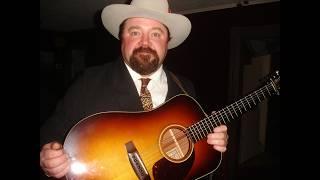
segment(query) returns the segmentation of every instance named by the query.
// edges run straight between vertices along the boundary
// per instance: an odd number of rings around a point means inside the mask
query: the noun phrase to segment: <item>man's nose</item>
[[[150,42],[149,43],[149,39],[148,35],[143,35],[141,38],[141,42],[140,40],[141,46],[146,47],[148,47]]]

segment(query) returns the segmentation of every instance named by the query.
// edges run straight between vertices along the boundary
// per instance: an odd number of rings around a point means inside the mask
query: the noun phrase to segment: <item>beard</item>
[[[156,71],[160,65],[159,63],[160,61],[159,57],[156,51],[148,47],[146,48],[142,47],[138,47],[140,48],[135,49],[129,59],[129,64],[132,69],[141,75],[148,75]]]

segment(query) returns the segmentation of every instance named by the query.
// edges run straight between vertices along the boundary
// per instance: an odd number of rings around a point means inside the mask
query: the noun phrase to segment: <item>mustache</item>
[[[157,56],[157,52],[149,47],[141,47],[134,49],[133,54],[142,53],[149,53],[155,55],[153,56]]]

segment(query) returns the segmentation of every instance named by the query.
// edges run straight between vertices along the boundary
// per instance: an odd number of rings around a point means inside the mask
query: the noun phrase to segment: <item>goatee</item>
[[[129,60],[129,64],[132,69],[141,75],[148,75],[156,71],[160,65],[159,64],[159,57],[156,51],[148,47],[147,48],[143,47],[138,47],[140,48],[135,49],[132,54]]]

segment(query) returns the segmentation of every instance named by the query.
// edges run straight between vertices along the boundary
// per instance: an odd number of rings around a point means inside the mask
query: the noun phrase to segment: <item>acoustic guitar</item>
[[[207,115],[196,100],[187,95],[178,95],[172,98],[157,108],[151,111],[135,112],[102,112],[91,115],[83,119],[73,126],[67,135],[64,144],[64,148],[71,158],[71,166],[70,171],[66,174],[66,179],[73,180],[100,180],[117,179],[121,180],[142,179],[199,179],[215,171],[219,166],[222,160],[222,153],[215,150],[206,141],[207,135],[212,132],[214,128],[222,124],[226,124],[234,119],[238,119],[243,113],[247,112],[264,100],[280,93],[280,76],[278,70],[273,75],[269,76],[266,83],[251,93],[220,110],[210,115]]]

